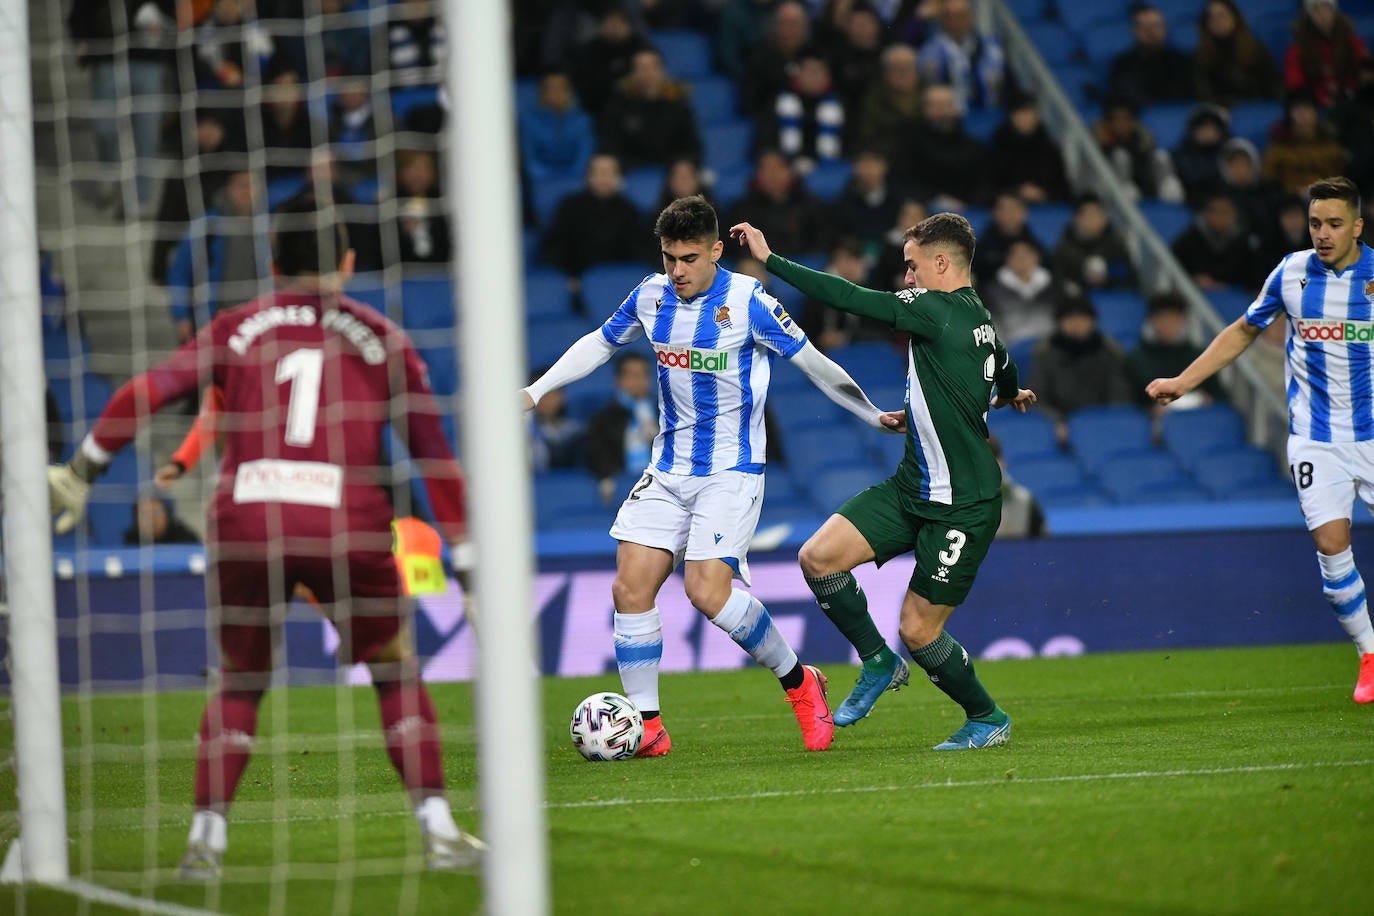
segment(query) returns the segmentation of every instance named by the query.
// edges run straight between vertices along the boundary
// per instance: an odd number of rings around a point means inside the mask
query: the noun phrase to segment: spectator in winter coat
[[[1118,344],[1104,335],[1098,327],[1096,309],[1088,299],[1070,295],[1060,305],[1055,315],[1055,331],[1034,349],[1028,386],[1038,394],[1038,406],[1055,420],[1057,438],[1062,446],[1068,443],[1067,417],[1087,406],[1131,403],[1133,395],[1126,371],[1125,356]]]
[[[1190,112],[1184,137],[1172,152],[1171,159],[1175,173],[1182,183],[1189,205],[1197,207],[1204,198],[1220,188],[1222,182],[1220,170],[1220,150],[1229,137],[1229,112],[1213,104],[1203,103]]]
[[[1156,103],[1190,98],[1193,94],[1192,67],[1189,57],[1169,44],[1166,19],[1160,9],[1148,3],[1139,2],[1132,5],[1130,12],[1134,45],[1113,58],[1108,81],[1109,97],[1124,99],[1142,107]]]
[[[578,99],[594,119],[598,116],[614,92],[615,86],[629,74],[635,53],[648,45],[636,29],[628,13],[618,5],[610,5],[603,14],[594,36],[578,48],[572,59],[570,71]]]
[[[1005,55],[1000,44],[994,37],[980,33],[975,26],[970,0],[943,0],[940,6],[937,31],[922,45],[919,54],[924,82],[951,86],[961,111],[998,107],[1006,80]]]
[[[997,129],[989,146],[988,171],[989,179],[998,190],[1013,190],[1029,203],[1067,200],[1071,195],[1060,147],[1043,125],[1035,97],[1019,95],[1009,102],[1007,118]]]
[[[1065,228],[1052,254],[1052,272],[1071,292],[1082,294],[1092,289],[1129,287],[1135,285],[1136,279],[1125,242],[1109,221],[1106,209],[1096,195],[1086,194],[1078,198],[1071,221]]]
[[[765,114],[772,102],[787,86],[795,71],[800,53],[811,41],[811,20],[805,6],[797,0],[786,0],[777,6],[764,41],[754,49],[749,58],[741,85],[741,105],[744,113],[755,117]]]
[[[668,78],[661,54],[653,48],[643,48],[634,54],[630,75],[621,81],[600,115],[599,123],[600,151],[616,155],[625,171],[649,165],[664,165],[681,155],[698,156],[702,148],[694,113],[687,100],[688,88]]]
[[[1276,99],[1280,95],[1282,84],[1277,66],[1268,49],[1250,29],[1241,10],[1235,0],[1206,0],[1199,14],[1197,30],[1199,41],[1193,53],[1193,67],[1195,94],[1202,101],[1228,107],[1240,101],[1255,99]]]
[[[757,156],[755,174],[744,197],[736,203],[731,218],[721,222],[727,225],[748,221],[769,227],[769,240],[781,250],[802,253],[824,253],[829,247],[833,232],[830,217],[821,201],[808,192],[784,156],[770,149]]]
[[[1224,398],[1224,392],[1215,374],[1188,396],[1194,402],[1190,405],[1184,404],[1182,399],[1164,408],[1145,393],[1146,386],[1155,378],[1170,378],[1182,373],[1202,351],[1188,339],[1186,331],[1186,303],[1177,293],[1167,292],[1151,296],[1147,304],[1147,318],[1140,340],[1127,357],[1127,372],[1138,402],[1160,412],[1180,406],[1195,406]]]
[[[1253,143],[1243,138],[1232,138],[1223,144],[1219,157],[1222,188],[1232,199],[1243,222],[1250,232],[1263,234],[1263,227],[1269,225],[1280,201],[1281,193],[1276,184],[1262,178],[1260,156]],[[1305,215],[1302,225],[1306,226]]]
[[[582,176],[597,144],[591,119],[580,107],[574,94],[570,77],[564,71],[549,71],[540,78],[537,106],[532,109],[520,111],[518,118],[521,156],[526,179],[534,183]]]
[[[1271,132],[1270,142],[1263,153],[1262,174],[1265,179],[1275,182],[1284,193],[1305,194],[1310,184],[1326,176],[1342,174],[1346,168],[1347,154],[1337,139],[1335,129],[1322,117],[1313,94],[1307,91],[1299,91],[1290,95],[1286,105],[1283,122]]]
[[[586,175],[586,188],[561,200],[543,240],[542,260],[568,274],[570,292],[580,296],[580,274],[589,266],[606,262],[640,260],[643,255],[643,220],[632,202],[623,193],[620,167],[615,157],[607,154],[596,154],[590,160]]]
[[[974,275],[981,280],[991,279],[1004,265],[1013,243],[1023,241],[1035,246],[1043,255],[1045,247],[1041,240],[1036,238],[1029,225],[1029,210],[1024,200],[1012,191],[1004,190],[998,194],[994,201],[991,220],[978,235],[974,264]]]
[[[1113,98],[1104,105],[1103,115],[1093,126],[1095,138],[1132,197],[1156,198],[1173,202],[1183,202],[1183,188],[1174,172],[1168,152],[1158,148],[1152,132],[1139,120],[1139,106],[1125,98]]]
[[[846,113],[843,100],[833,86],[828,62],[818,47],[811,46],[799,54],[795,73],[786,89],[779,94],[774,101],[771,115],[761,132],[767,143],[787,157],[797,171],[807,175],[819,162],[839,160],[843,157]]]
[[[1358,85],[1358,64],[1370,55],[1350,18],[1339,12],[1336,0],[1304,0],[1303,9],[1294,28],[1294,40],[1285,53],[1284,87],[1291,93],[1304,90],[1311,93],[1320,107],[1326,108],[1354,92]]]
[[[838,238],[857,238],[868,257],[875,258],[881,253],[887,231],[893,224],[905,196],[903,191],[889,179],[889,164],[885,155],[874,149],[861,149],[854,157],[850,181],[831,207]]]
[[[881,79],[873,84],[864,96],[855,126],[858,145],[882,151],[891,165],[894,156],[902,155],[901,138],[909,133],[921,112],[921,98],[918,59],[915,49],[903,44],[891,44],[881,53]]]
[[[980,203],[986,196],[986,150],[982,143],[965,131],[954,92],[948,86],[929,85],[922,91],[922,115],[904,139],[899,156],[892,161],[899,178],[936,206],[959,211],[970,204]]]
[[[1215,191],[1206,201],[1191,226],[1184,230],[1172,243],[1172,251],[1182,267],[1203,290],[1210,290],[1232,286],[1250,288],[1263,281],[1268,265],[1259,265],[1257,241],[1241,224],[1235,205],[1223,191]]]

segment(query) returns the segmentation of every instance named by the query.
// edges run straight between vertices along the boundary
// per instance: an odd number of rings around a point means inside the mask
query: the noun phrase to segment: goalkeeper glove
[[[84,515],[92,483],[105,468],[90,461],[80,449],[67,464],[48,466],[48,477],[51,512],[57,516],[54,526],[55,534],[62,535],[72,531]]]

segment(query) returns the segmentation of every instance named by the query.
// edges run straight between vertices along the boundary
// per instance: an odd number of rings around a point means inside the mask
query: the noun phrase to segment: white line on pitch
[[[174,903],[156,900],[129,894],[79,879],[73,879],[51,886],[54,888],[92,901],[141,913],[156,914],[160,916],[220,916],[214,911],[194,908]]]
[[[584,808],[650,804],[685,804],[726,802],[785,797],[853,794],[932,789],[984,787],[999,785],[1026,785],[1113,780],[1156,779],[1289,771],[1330,767],[1368,766],[1374,763],[1374,759],[1348,761],[1256,765],[1232,767],[1105,773],[1071,774],[1039,777],[933,781],[912,784],[767,791],[724,795],[690,797],[624,798],[567,802],[549,802],[547,808]]]

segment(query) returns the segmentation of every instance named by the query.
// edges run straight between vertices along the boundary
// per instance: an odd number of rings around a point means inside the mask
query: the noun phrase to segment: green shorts
[[[868,488],[844,503],[836,512],[854,524],[873,550],[877,566],[914,549],[916,563],[908,588],[934,604],[956,606],[964,602],[999,527],[1002,501],[1000,494],[984,501],[958,506],[950,506],[904,497],[894,477]]]

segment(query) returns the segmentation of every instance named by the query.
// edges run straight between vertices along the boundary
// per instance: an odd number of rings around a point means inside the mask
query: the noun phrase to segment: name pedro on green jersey
[[[683,369],[699,372],[728,372],[729,353],[727,351],[693,348],[654,343],[653,347],[655,351],[658,365],[670,369]]]
[[[1297,335],[1304,341],[1325,341],[1355,343],[1374,343],[1374,321],[1363,320],[1297,319],[1296,324]]]

